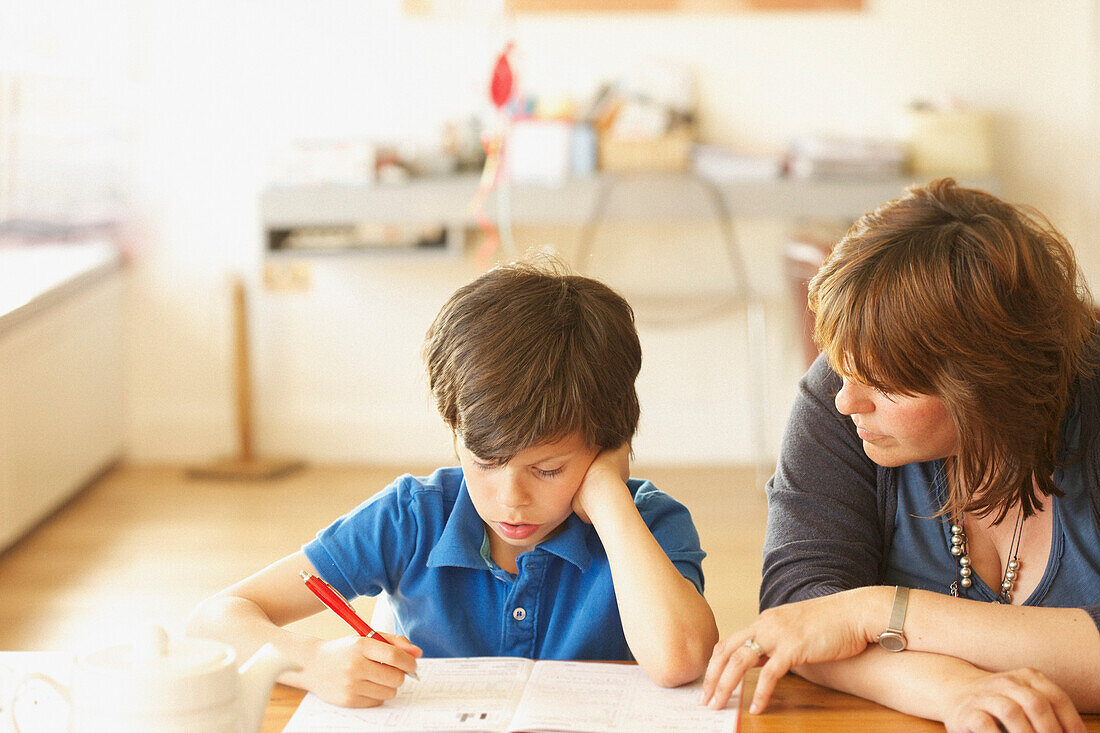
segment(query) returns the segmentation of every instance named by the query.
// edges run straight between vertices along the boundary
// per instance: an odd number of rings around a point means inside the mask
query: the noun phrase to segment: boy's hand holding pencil
[[[395,696],[406,675],[419,681],[415,671],[416,661],[423,651],[403,637],[378,633],[362,620],[343,597],[324,580],[304,570],[299,573],[307,588],[358,633],[360,638],[348,637],[318,644],[314,669],[324,676],[323,685],[311,689],[326,701],[347,707],[374,707]]]

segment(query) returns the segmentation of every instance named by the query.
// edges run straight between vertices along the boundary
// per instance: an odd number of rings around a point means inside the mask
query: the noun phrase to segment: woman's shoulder
[[[842,386],[842,379],[833,369],[824,355],[820,353],[799,382],[800,390],[807,394],[826,399],[830,402]]]
[[[1095,521],[1100,527],[1100,366],[1079,376],[1071,407],[1063,422],[1061,461],[1072,466],[1079,461],[1083,466],[1083,482],[1092,506]]]
[[[1100,368],[1084,371],[1077,380],[1068,411],[1063,419],[1062,436],[1064,451],[1063,460],[1073,460],[1079,457],[1089,460],[1100,458],[1100,440],[1096,440],[1100,435]]]

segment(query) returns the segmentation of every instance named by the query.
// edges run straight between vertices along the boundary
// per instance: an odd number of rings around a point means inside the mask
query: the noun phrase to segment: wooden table
[[[755,668],[748,673],[742,698],[741,733],[812,731],[819,733],[850,731],[856,721],[861,733],[890,733],[943,732],[941,724],[903,714],[863,699],[824,688],[792,675],[786,676],[778,685],[766,712],[761,715],[748,715],[747,706],[755,687],[759,670]],[[272,694],[261,733],[281,733],[303,696],[303,691],[277,684]],[[1100,715],[1085,716],[1087,731],[1100,733]]]

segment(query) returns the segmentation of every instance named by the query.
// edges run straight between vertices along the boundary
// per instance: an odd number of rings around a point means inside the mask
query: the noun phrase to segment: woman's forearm
[[[797,673],[814,682],[869,699],[905,713],[941,721],[949,733],[961,733],[978,730],[1056,730],[1068,733],[1084,733],[1084,723],[1068,694],[1040,672],[1026,668],[997,673],[985,671],[957,658],[932,653],[908,651],[899,654],[872,647],[854,657],[839,661],[804,665],[797,668]]]
[[[954,704],[954,698],[962,684],[982,677],[986,672],[962,660],[949,656],[919,652],[891,653],[877,647],[869,647],[866,651],[854,657],[838,661],[803,665],[792,670],[797,674],[815,683],[861,697],[911,715],[945,722]]]
[[[1044,673],[1067,692],[1080,710],[1100,711],[1100,686],[1095,671],[1100,668],[1100,633],[1089,615],[1083,609],[1003,605],[960,599],[928,591],[910,592],[909,607],[905,626],[910,649],[954,656],[991,671],[1003,671],[1023,667],[1035,668]]]
[[[909,650],[958,657],[978,667],[995,672],[1027,667],[1041,671],[1069,694],[1077,707],[1084,711],[1100,711],[1100,681],[1096,678],[1100,664],[1100,633],[1088,613],[1081,609],[1002,605],[955,598],[930,591],[914,590],[910,592],[904,627]],[[884,630],[893,596],[893,587],[867,588],[873,610],[865,618],[878,618],[879,631]]]

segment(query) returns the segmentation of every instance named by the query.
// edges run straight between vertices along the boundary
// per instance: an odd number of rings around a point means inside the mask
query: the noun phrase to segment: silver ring
[[[754,654],[758,656],[764,656],[764,651],[757,642],[752,638],[748,638],[745,642],[743,646],[748,648]]]

